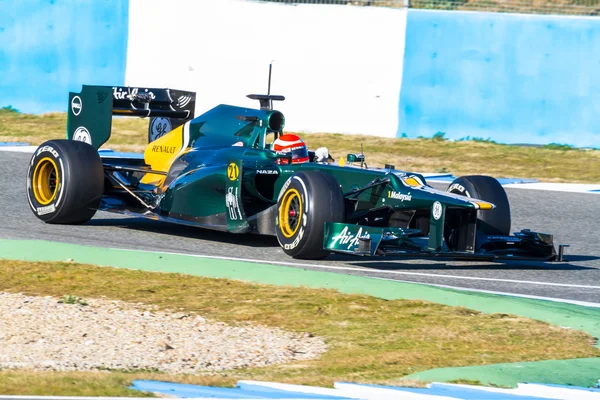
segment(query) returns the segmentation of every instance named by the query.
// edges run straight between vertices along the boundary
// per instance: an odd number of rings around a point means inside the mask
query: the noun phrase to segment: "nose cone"
[[[476,207],[477,208],[483,210],[490,210],[495,208],[495,205],[492,203],[476,199],[472,199],[471,201]]]
[[[444,200],[449,207],[453,207],[474,208],[480,210],[491,210],[495,208],[495,204],[482,200],[443,192],[446,199]],[[442,201],[442,199],[439,200]]]
[[[480,199],[472,198],[431,188],[425,188],[425,190],[431,194],[437,195],[437,200],[445,203],[448,207],[471,208],[482,210],[491,210],[495,208],[495,204]]]

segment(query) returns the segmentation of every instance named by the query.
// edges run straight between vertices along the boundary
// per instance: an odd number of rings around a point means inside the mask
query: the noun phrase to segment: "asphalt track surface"
[[[100,212],[88,223],[80,226],[64,226],[44,224],[33,215],[28,206],[25,191],[27,166],[31,155],[20,153],[0,152],[0,239],[38,239],[105,247],[132,249],[280,262],[293,267],[321,270],[409,282],[418,282],[453,287],[595,303],[600,303],[600,194],[516,189],[506,189],[511,204],[513,232],[525,228],[555,234],[555,244],[563,243],[570,245],[565,254],[566,262],[547,263],[510,261],[494,262],[457,261],[426,258],[354,257],[342,255],[332,255],[325,260],[304,262],[295,260],[285,255],[274,237],[229,234]],[[448,185],[434,185],[441,188]]]

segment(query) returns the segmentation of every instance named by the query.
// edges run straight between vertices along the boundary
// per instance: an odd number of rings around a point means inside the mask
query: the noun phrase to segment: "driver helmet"
[[[280,155],[287,155],[291,153],[292,163],[303,163],[309,161],[309,153],[306,144],[297,135],[291,134],[284,134],[275,140],[272,144],[271,149]],[[281,159],[278,161],[282,164],[288,164],[288,159]]]

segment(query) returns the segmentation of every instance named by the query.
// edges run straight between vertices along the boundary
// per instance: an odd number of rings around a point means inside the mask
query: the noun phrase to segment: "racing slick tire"
[[[104,189],[104,175],[102,162],[95,148],[85,142],[70,140],[50,140],[39,146],[33,154],[27,173],[27,194],[30,207],[35,215],[44,222],[56,224],[77,224],[86,222],[93,217],[99,205]]]
[[[448,187],[447,192],[453,193],[490,202],[494,204],[496,208],[489,210],[478,212],[477,221],[477,228],[480,233],[491,235],[501,235],[505,236],[510,234],[511,222],[511,215],[509,202],[505,191],[501,184],[493,177],[480,175],[474,175],[472,176],[463,176],[456,179]]]
[[[345,205],[343,195],[339,184],[333,176],[319,171],[297,172],[284,183],[280,192],[277,203],[276,236],[285,253],[295,258],[302,259],[321,259],[327,257],[330,252],[323,249],[324,227],[324,222],[343,222],[345,215]]]

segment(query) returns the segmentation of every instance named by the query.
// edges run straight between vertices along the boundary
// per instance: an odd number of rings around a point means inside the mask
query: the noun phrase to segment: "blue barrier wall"
[[[457,139],[468,137],[490,138],[503,143],[567,143],[578,146],[600,146],[600,18],[582,17],[559,17],[486,13],[409,10],[407,25],[404,68],[399,110],[398,137],[405,133],[410,137],[422,136],[430,137],[437,132],[445,132],[447,138]]]
[[[66,111],[69,91],[80,91],[82,84],[124,85],[128,30],[128,0],[0,0],[0,107],[9,105],[23,112],[37,113],[51,111]]]

